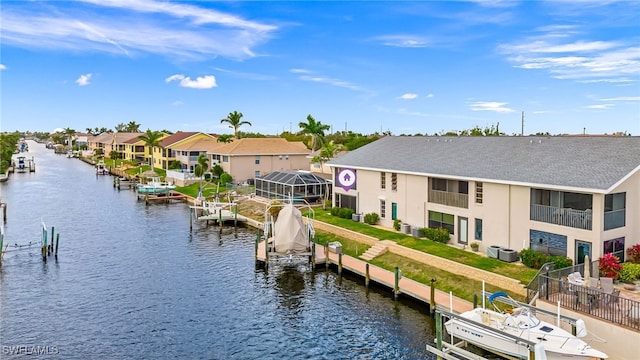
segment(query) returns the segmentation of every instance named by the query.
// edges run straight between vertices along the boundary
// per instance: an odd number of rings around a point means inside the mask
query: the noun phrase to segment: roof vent
[[[538,143],[541,144],[542,142],[542,140],[539,140]]]

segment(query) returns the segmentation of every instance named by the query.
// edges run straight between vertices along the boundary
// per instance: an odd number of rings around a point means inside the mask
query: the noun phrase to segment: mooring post
[[[46,229],[43,225],[42,245],[42,253],[43,261],[45,261],[46,263],[47,247],[47,234]]]
[[[434,278],[433,278],[429,281],[431,281],[430,290],[430,311],[432,316],[434,315],[436,306],[435,299],[435,282],[438,281]]]
[[[56,259],[57,258],[59,242],[59,232],[56,236],[55,254]]]
[[[256,261],[257,261],[258,255],[258,249],[259,241],[261,236],[260,231],[261,233],[260,229],[258,229],[255,243],[255,250],[254,252]],[[265,244],[266,246],[266,243]]]
[[[189,214],[189,218],[190,232],[192,231],[192,218],[194,210],[193,208],[190,208]]]
[[[370,264],[368,263],[366,263],[365,268],[365,287],[369,288],[370,278]]]
[[[438,350],[442,351],[442,338],[443,334],[442,329],[442,316],[440,312],[435,312],[436,328],[436,346]],[[437,358],[439,360],[443,359],[439,355]]]
[[[325,266],[327,270],[329,267],[330,260],[329,257],[329,253],[328,248],[329,250],[328,243],[327,241],[324,246],[325,258]]]
[[[394,291],[394,300],[396,300],[398,299],[399,291],[399,281],[401,277],[400,271],[398,266],[395,266],[395,272],[394,270],[395,275],[394,288],[393,293]]]
[[[339,252],[338,255],[338,275],[341,275],[342,273],[342,252]]]
[[[53,253],[54,237],[54,226],[52,226],[51,235],[51,240],[49,245],[49,249],[48,249],[49,254],[51,254]]]
[[[478,298],[477,294],[474,294],[473,297],[473,307],[474,309],[477,308],[478,304]]]

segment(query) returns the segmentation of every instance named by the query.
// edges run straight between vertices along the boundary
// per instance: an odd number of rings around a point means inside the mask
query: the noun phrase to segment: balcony
[[[592,209],[582,210],[578,210],[567,208],[560,208],[544,205],[532,204],[530,211],[530,220],[548,223],[575,228],[588,230],[592,230]]]
[[[463,194],[444,191],[436,190],[429,190],[428,195],[428,202],[461,208],[468,208],[468,194]]]

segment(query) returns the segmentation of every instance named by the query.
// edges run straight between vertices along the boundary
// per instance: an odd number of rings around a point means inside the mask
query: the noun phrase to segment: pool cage
[[[326,198],[330,198],[332,186],[330,181],[317,176],[310,172],[282,170],[284,171],[276,171],[259,178],[255,178],[255,191],[257,196],[269,199],[303,199],[310,203],[321,201],[325,198],[325,191],[330,195]]]

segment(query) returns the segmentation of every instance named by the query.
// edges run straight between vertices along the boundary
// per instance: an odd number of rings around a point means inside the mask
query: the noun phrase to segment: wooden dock
[[[174,191],[170,191],[170,192],[162,194],[157,194],[137,193],[138,200],[144,200],[146,204],[158,202],[162,202],[169,203],[175,200],[180,201],[184,201],[189,198],[185,195]]]
[[[328,264],[338,268],[339,273],[344,270],[348,271],[363,278],[366,286],[371,281],[384,287],[394,290],[396,274],[393,272],[376,266],[359,259],[344,254],[340,255],[331,251],[327,253],[324,246],[319,244],[315,244],[315,265]],[[431,304],[431,286],[406,278],[400,277],[398,283],[398,291],[400,296],[404,296],[430,305],[430,309],[435,309],[435,304],[441,305],[449,308],[451,306],[454,312],[462,313],[473,309],[473,304],[465,300],[458,298],[438,289],[434,289],[434,304]],[[256,253],[256,260],[263,263],[265,262],[265,242],[261,241],[257,244]]]

